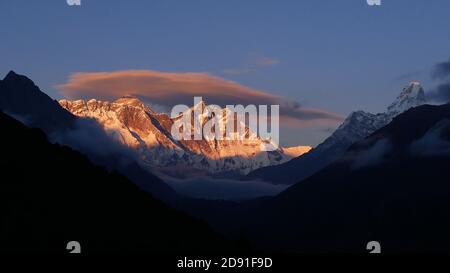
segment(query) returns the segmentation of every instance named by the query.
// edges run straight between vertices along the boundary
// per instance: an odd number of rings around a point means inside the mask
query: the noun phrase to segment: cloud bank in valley
[[[450,119],[445,119],[436,123],[432,128],[428,130],[426,134],[421,138],[412,143],[411,147],[411,151],[412,155],[417,156],[427,157],[440,156],[446,156],[450,155]]]
[[[383,162],[385,154],[388,154],[392,146],[391,141],[387,138],[383,138],[378,140],[371,146],[368,149],[360,151],[353,156],[352,161],[353,161],[352,165],[352,169],[358,169],[368,167],[375,166]]]
[[[240,104],[272,105],[276,104],[280,105],[281,120],[285,117],[302,121],[325,120],[337,122],[342,120],[341,116],[323,110],[303,107],[300,103],[262,91],[254,89],[226,79],[205,73],[181,73],[163,72],[151,70],[123,70],[110,72],[83,72],[73,73],[66,83],[56,86],[67,97],[73,99],[81,98],[86,99],[95,98],[105,100],[112,100],[127,95],[136,96],[151,104],[156,104],[171,107],[177,104],[192,105],[194,96],[201,96],[209,104],[217,104],[222,106]]]

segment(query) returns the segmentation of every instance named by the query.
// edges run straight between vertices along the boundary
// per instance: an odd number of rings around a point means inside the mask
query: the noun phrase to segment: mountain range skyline
[[[56,215],[61,208],[47,205],[66,196],[75,194],[90,203],[82,207],[64,206],[69,218],[45,217],[44,226],[55,227],[54,221],[67,221],[72,215],[78,215],[79,225],[65,230],[57,236],[50,234],[45,244],[35,248],[26,248],[25,244],[16,245],[19,251],[62,251],[61,245],[76,233],[86,240],[89,252],[116,251],[159,251],[151,247],[155,233],[145,234],[149,229],[140,229],[136,237],[127,237],[123,230],[112,239],[111,235],[83,226],[99,220],[92,211],[102,211],[102,221],[95,222],[97,227],[125,219],[159,230],[158,250],[177,251],[177,243],[186,239],[173,235],[166,225],[172,221],[203,228],[204,232],[186,231],[202,242],[201,249],[229,249],[235,245],[222,239],[189,217],[206,220],[216,231],[234,241],[236,232],[247,239],[253,250],[289,253],[306,252],[357,253],[364,252],[366,243],[375,239],[382,241],[384,252],[437,252],[448,251],[448,197],[449,189],[445,173],[450,153],[449,104],[438,106],[424,105],[424,91],[417,82],[413,82],[402,90],[397,100],[390,105],[387,112],[376,115],[365,113],[369,119],[375,118],[382,123],[358,139],[336,159],[301,181],[282,190],[274,196],[233,201],[186,197],[177,193],[164,197],[160,183],[166,183],[139,168],[139,164],[118,164],[114,161],[121,158],[113,153],[104,156],[105,162],[89,155],[89,158],[104,167],[95,166],[86,157],[59,143],[49,143],[43,130],[29,128],[5,114],[0,113],[0,124],[3,130],[1,145],[5,146],[7,156],[1,158],[11,171],[26,177],[35,173],[43,176],[43,184],[32,184],[22,188],[23,183],[2,182],[0,186],[8,191],[12,188],[29,202],[36,202],[40,211],[46,215]],[[42,117],[64,110],[60,105],[44,94],[26,77],[11,72],[0,83],[0,108],[10,113],[32,111],[32,117]],[[72,117],[61,125],[58,121],[65,116],[59,113],[59,118],[47,123],[43,118],[25,119],[28,124],[42,125],[50,139],[60,130],[73,133]],[[5,217],[6,221],[15,228],[3,245],[8,251],[13,246],[11,239],[30,229],[15,218]],[[163,220],[156,226],[147,218],[138,217],[136,203],[145,205],[143,213],[154,210]],[[32,173],[20,171],[24,166],[22,159],[24,153],[36,158]],[[340,128],[361,124],[361,112],[355,112]],[[36,109],[24,107],[18,102],[44,98]],[[72,168],[85,170],[61,183],[60,178]],[[101,206],[95,196],[106,194],[108,204],[116,204],[112,209]],[[92,171],[98,179],[79,181],[87,170]],[[116,198],[133,200],[125,210]],[[6,196],[1,201],[10,205],[17,198]],[[41,214],[19,214],[27,221]],[[120,239],[120,248],[111,248],[110,241]],[[164,200],[164,204],[149,197],[148,192]],[[45,203],[39,199],[44,193],[50,194]],[[49,230],[35,227],[34,231],[43,234]],[[190,215],[186,218],[173,209],[180,210]],[[163,247],[167,241],[176,242],[174,246]],[[104,149],[111,144],[100,138]],[[18,209],[23,212],[30,208],[23,204]],[[185,251],[196,247],[189,243],[184,247]],[[210,237],[221,244],[211,246]],[[132,181],[123,180],[116,170]],[[368,128],[355,126],[356,131]],[[143,250],[142,235],[146,238]],[[85,153],[93,153],[92,146]],[[57,164],[57,172],[50,169]],[[90,138],[97,136],[88,131]],[[34,242],[34,237],[24,237]],[[18,148],[25,152],[16,153]],[[19,180],[29,183],[30,179]]]
[[[382,254],[450,254],[450,189],[448,169],[450,162],[450,40],[449,0],[384,0],[375,5],[363,0],[215,0],[113,0],[81,0],[77,6],[64,1],[0,0],[1,43],[0,84],[0,253],[57,254],[61,253],[144,254],[147,269],[159,271],[211,271],[222,270],[288,272],[298,269],[314,254]],[[315,266],[328,263],[323,255]],[[264,261],[264,267],[255,266],[255,262]]]
[[[250,1],[238,4],[224,1],[215,4],[202,1],[181,4],[177,1],[137,1],[132,5],[115,1],[88,1],[79,7],[70,7],[64,1],[35,3],[23,0],[13,2],[3,1],[0,5],[0,18],[5,26],[26,26],[17,31],[12,27],[5,27],[6,40],[0,46],[0,52],[20,52],[20,54],[6,54],[0,66],[0,74],[4,75],[11,69],[25,74],[32,78],[54,99],[106,99],[92,94],[87,96],[82,89],[67,97],[71,87],[81,87],[76,75],[93,76],[104,73],[116,80],[127,79],[135,82],[136,76],[126,72],[136,70],[148,73],[143,82],[175,79],[185,85],[186,74],[204,79],[203,83],[246,93],[249,89],[264,93],[264,101],[275,95],[291,103],[290,118],[285,121],[281,141],[283,146],[309,145],[316,146],[326,138],[329,131],[336,129],[342,120],[335,120],[336,115],[342,119],[355,109],[355,105],[368,112],[380,112],[386,104],[394,99],[400,86],[417,79],[429,90],[437,88],[439,82],[430,74],[435,65],[447,61],[449,57],[446,46],[450,42],[447,35],[440,35],[436,26],[449,27],[446,10],[450,4],[444,0],[436,0],[431,3],[418,0],[388,1],[378,8],[370,7],[363,1],[285,1],[283,5],[270,1]],[[210,104],[221,98],[212,95],[204,97]],[[296,109],[310,118],[297,119]],[[143,96],[157,94],[150,86]],[[161,99],[153,106],[159,113],[158,104],[171,102]],[[29,40],[46,40],[48,45],[38,44]],[[176,88],[177,95],[183,95],[184,89]],[[254,98],[253,104],[260,104],[260,99]],[[332,119],[321,120],[324,115]],[[416,35],[411,35],[411,30],[415,30]],[[37,61],[30,64],[30,58]],[[59,86],[66,86],[67,92]]]
[[[260,167],[283,163],[310,150],[310,146],[285,147],[279,147],[275,151],[267,152],[260,150],[265,141],[256,136],[254,140],[211,140],[205,139],[197,140],[186,140],[176,141],[171,134],[171,128],[176,118],[171,117],[165,113],[158,113],[154,111],[137,98],[133,97],[124,97],[111,102],[92,99],[88,101],[80,100],[73,101],[63,100],[58,101],[62,107],[77,116],[94,118],[108,131],[119,139],[123,144],[139,150],[146,150],[142,154],[145,161],[154,166],[169,167],[172,171],[176,171],[181,160],[191,168],[204,169],[212,173],[229,172],[234,171],[245,174]],[[224,119],[232,119],[232,113],[224,109]],[[257,134],[244,125],[240,125],[251,135]],[[209,120],[201,118],[201,126]],[[202,104],[201,114],[207,105]],[[195,105],[189,109],[194,113]]]
[[[388,106],[386,112],[375,114],[359,111],[351,113],[334,133],[313,150],[308,146],[282,147],[270,152],[261,151],[261,145],[265,142],[258,137],[254,140],[185,140],[177,141],[171,136],[170,127],[175,121],[164,113],[156,113],[136,97],[125,97],[112,102],[93,100],[86,101],[82,100],[70,101],[61,99],[58,104],[45,94],[28,78],[10,71],[1,82],[4,88],[2,103],[4,109],[23,120],[29,125],[44,129],[54,142],[63,143],[87,154],[95,161],[110,168],[118,168],[138,180],[139,185],[163,198],[172,198],[167,183],[180,194],[197,197],[233,199],[254,196],[275,195],[289,186],[318,172],[337,159],[354,143],[368,136],[373,132],[387,124],[396,116],[412,108],[426,103],[425,92],[418,81],[414,81],[405,87],[394,102]],[[165,181],[147,185],[145,172],[153,174]],[[42,100],[42,105],[35,106],[35,112],[28,106],[22,105],[22,101],[34,101],[36,97]],[[188,110],[195,115],[197,107],[206,108],[204,101]],[[74,115],[62,120],[53,117],[51,111],[60,112],[59,117]],[[245,124],[241,124],[249,134],[255,134]],[[50,118],[55,120],[49,124],[46,118],[50,109]],[[118,165],[112,162],[111,157],[122,162]],[[208,121],[200,115],[200,124]],[[225,120],[233,116],[226,113]],[[45,107],[46,104],[53,104],[50,108]],[[133,164],[141,166],[136,169]],[[136,171],[142,175],[136,176]]]

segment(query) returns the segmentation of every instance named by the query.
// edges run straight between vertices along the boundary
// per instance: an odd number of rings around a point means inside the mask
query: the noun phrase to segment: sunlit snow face
[[[194,97],[194,106],[191,108],[185,105],[181,104],[174,106],[171,112],[171,116],[175,121],[171,129],[172,137],[177,140],[200,140],[205,139],[211,141],[215,140],[220,141],[255,141],[260,140],[260,151],[274,151],[279,149],[279,105],[271,105],[269,114],[267,105],[248,105],[244,107],[243,105],[229,105],[224,109],[217,105],[206,105],[203,101],[201,97]],[[269,130],[268,121],[270,121],[270,132]]]

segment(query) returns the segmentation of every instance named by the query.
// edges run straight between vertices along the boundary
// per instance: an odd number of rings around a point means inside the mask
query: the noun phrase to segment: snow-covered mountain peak
[[[199,113],[204,114],[205,111],[206,113],[207,107],[207,106],[204,100],[199,100],[194,106],[187,109],[183,114],[184,115],[191,115],[198,112]]]
[[[288,183],[295,183],[312,175],[334,161],[340,158],[351,145],[358,141],[362,140],[389,123],[398,115],[412,107],[415,107],[425,103],[425,93],[419,82],[412,82],[404,88],[394,103],[391,104],[386,112],[375,114],[363,111],[358,111],[352,112],[336,130],[324,141],[307,154],[282,165],[263,169],[252,173],[249,177],[254,178],[260,178],[278,183],[283,180]]]
[[[195,109],[201,110],[205,108],[207,106],[204,100],[201,100],[197,102],[192,109],[193,110],[197,110]]]
[[[87,102],[82,100],[75,101],[61,100],[60,105],[77,116],[94,118],[103,126],[106,131],[124,144],[138,151],[144,165],[148,165],[152,170],[161,171],[170,175],[186,175],[185,171],[187,167],[199,173],[213,174],[222,173],[236,173],[245,174],[258,168],[283,163],[310,150],[306,148],[293,148],[286,150],[280,148],[274,151],[268,152],[261,150],[261,146],[266,142],[259,138],[240,140],[218,140],[212,139],[190,140],[175,140],[171,135],[172,126],[181,116],[171,119],[168,115],[155,113],[136,97],[125,97],[112,102],[93,100]],[[197,117],[202,125],[211,118],[208,114],[205,101],[201,101],[183,114],[202,113]],[[243,124],[246,133],[250,135],[255,134]],[[232,115],[225,114],[222,119],[232,118]],[[219,129],[225,133],[224,128]]]
[[[387,111],[383,113],[375,114],[363,111],[356,111],[351,113],[338,128],[333,134],[317,147],[317,150],[327,150],[338,145],[343,147],[347,147],[369,135],[377,130],[391,122],[393,118],[413,107],[419,106],[426,103],[425,94],[424,90],[419,82],[413,81],[404,88],[394,102],[388,107]]]
[[[356,122],[360,122],[367,118],[371,118],[371,117],[373,114],[360,110],[352,112],[350,114],[339,127],[339,128],[343,128],[346,127],[356,121]]]
[[[141,105],[144,103],[137,98],[138,97],[128,96],[123,96],[115,101],[115,103],[117,103],[125,105]]]
[[[419,81],[414,81],[404,88],[400,94],[396,99],[388,108],[387,114],[392,118],[397,115],[411,108],[416,107],[422,105],[426,103],[426,99],[424,90]]]
[[[154,114],[155,112],[143,102],[138,98],[133,96],[125,96],[120,98],[113,102],[119,105],[126,106],[135,107],[141,110]]]
[[[367,136],[376,130],[386,125],[396,116],[404,112],[413,107],[419,106],[426,103],[425,94],[424,90],[419,82],[413,81],[404,88],[394,102],[388,107],[386,112],[377,114],[373,114],[365,111],[356,111],[351,113],[344,121],[328,140],[324,142],[325,146],[334,145],[335,142],[353,143]]]

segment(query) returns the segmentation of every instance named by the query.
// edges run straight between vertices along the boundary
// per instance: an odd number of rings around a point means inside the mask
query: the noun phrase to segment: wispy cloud
[[[221,72],[225,75],[241,75],[253,73],[261,69],[273,66],[275,66],[281,63],[279,59],[271,57],[261,57],[257,58],[254,58],[250,61],[245,62],[241,67],[235,68],[225,69]]]
[[[433,79],[439,81],[439,83],[428,95],[430,99],[440,102],[450,102],[450,61],[447,61],[436,64],[431,74]]]
[[[433,70],[432,74],[432,78],[435,79],[445,79],[449,77],[450,77],[450,61],[445,61],[447,62],[443,62],[436,64]]]
[[[262,57],[264,58],[261,58],[256,61],[256,65],[261,66],[272,66],[277,65],[281,62],[278,59],[274,58],[266,57]]]
[[[352,169],[357,169],[374,166],[382,163],[385,159],[386,154],[388,154],[390,149],[392,148],[392,144],[389,138],[381,138],[372,145],[366,149],[355,152],[350,153],[350,158],[352,161],[352,166],[351,164]]]
[[[411,144],[411,151],[412,155],[421,157],[446,156],[450,155],[450,142],[448,138],[450,131],[450,119],[443,119],[435,124],[432,128],[430,128],[424,136]]]
[[[133,95],[139,97],[147,102],[170,107],[177,104],[192,105],[194,96],[201,96],[209,104],[227,105],[232,104],[280,105],[280,115],[304,121],[323,120],[342,121],[342,116],[318,109],[304,107],[300,104],[286,98],[241,85],[239,83],[205,73],[175,73],[150,70],[123,70],[111,72],[81,72],[72,74],[66,83],[57,86],[66,97],[73,99],[83,98],[87,99],[94,98],[108,100],[115,99],[127,95]]]

